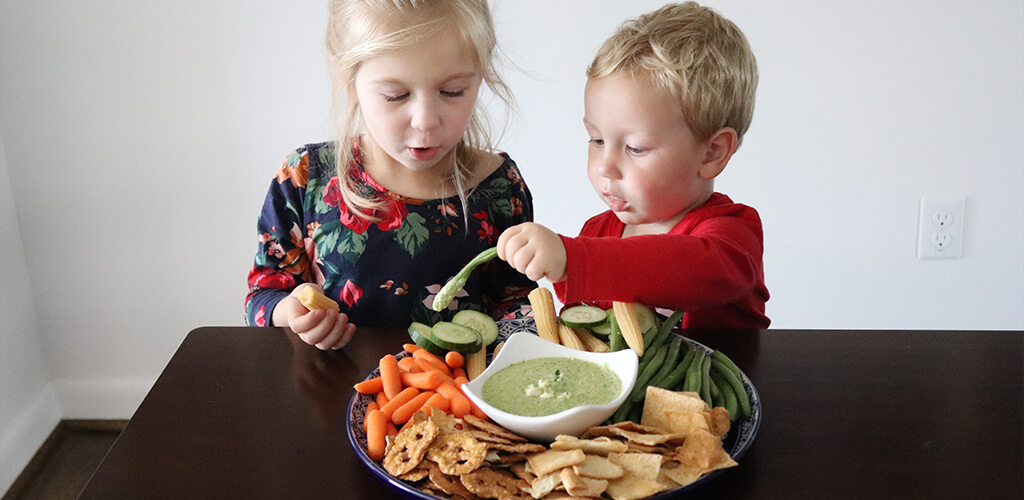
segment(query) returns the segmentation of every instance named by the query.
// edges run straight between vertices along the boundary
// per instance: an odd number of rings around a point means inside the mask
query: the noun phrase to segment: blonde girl
[[[248,324],[288,326],[306,342],[324,349],[339,349],[353,337],[356,325],[406,327],[413,320],[433,323],[459,309],[482,309],[496,318],[520,316],[525,294],[537,285],[501,262],[493,262],[473,273],[468,284],[446,312],[434,313],[429,306],[440,287],[478,252],[495,244],[502,229],[533,219],[532,198],[517,166],[507,154],[493,151],[486,119],[480,112],[479,95],[484,88],[509,105],[511,96],[495,69],[496,36],[486,0],[331,0],[326,41],[332,75],[333,123],[336,140],[303,146],[289,155],[273,180],[258,222],[259,249],[250,275],[246,309]],[[340,304],[341,311],[307,310],[296,298],[302,287],[317,286]]]

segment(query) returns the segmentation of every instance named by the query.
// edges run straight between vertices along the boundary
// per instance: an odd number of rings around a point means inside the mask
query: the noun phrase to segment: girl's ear
[[[734,129],[730,127],[723,127],[714,133],[705,143],[706,147],[704,159],[699,171],[701,178],[710,180],[715,178],[724,170],[735,151],[738,140],[738,135]]]

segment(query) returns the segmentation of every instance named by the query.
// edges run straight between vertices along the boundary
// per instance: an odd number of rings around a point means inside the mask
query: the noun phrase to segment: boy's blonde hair
[[[688,126],[701,141],[709,138],[722,127],[734,128],[738,136],[737,149],[752,120],[758,76],[755,58],[744,35],[736,25],[713,10],[693,2],[669,4],[654,11],[624,22],[602,46],[587,70],[588,79],[598,79],[625,72],[638,76],[646,76],[659,88],[678,98]]]
[[[351,174],[353,159],[352,145],[364,131],[354,87],[355,76],[364,61],[411,47],[425,40],[442,36],[455,37],[464,44],[475,61],[484,83],[499,100],[509,107],[513,105],[513,96],[495,68],[496,36],[487,0],[330,0],[326,37],[326,49],[332,72],[332,123],[336,129],[337,144],[335,158],[342,196],[351,211],[366,219],[375,220],[374,210],[383,208],[384,201],[358,192],[355,180]],[[450,177],[450,185],[456,189],[465,211],[474,166],[479,164],[484,154],[493,150],[487,121],[478,105],[472,115],[463,138],[456,148],[454,165]]]

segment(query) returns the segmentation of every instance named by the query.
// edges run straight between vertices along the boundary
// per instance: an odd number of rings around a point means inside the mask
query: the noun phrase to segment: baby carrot
[[[382,407],[387,404],[387,403],[389,399],[383,391],[376,393],[376,402],[378,406],[378,408]]]
[[[451,414],[456,417],[460,418],[471,412],[471,402],[461,391],[457,386],[451,383],[445,382],[438,386],[436,390],[446,398],[449,402],[449,409]]]
[[[369,419],[365,417],[368,416],[371,411],[375,410],[379,410],[378,406],[375,401],[371,401],[367,406],[366,412],[363,423],[363,428],[364,432],[367,430]]]
[[[379,363],[380,375],[382,379],[383,390],[389,399],[394,398],[402,389],[402,385],[400,377],[400,371],[397,359],[393,354],[388,354],[380,359]]]
[[[470,413],[479,418],[485,420],[489,420],[489,417],[470,399],[467,396],[466,399],[470,405]],[[462,392],[462,385],[468,382],[468,379],[464,376],[454,378],[455,386]]]
[[[423,348],[413,343],[405,343],[404,345],[403,343],[403,348],[406,352],[411,354],[418,350],[422,349]]]
[[[456,368],[452,370],[453,379],[454,378],[467,378],[468,381],[468,378],[467,374],[465,370],[466,369],[459,367],[461,368]]]
[[[425,349],[421,349],[413,353],[413,357],[429,362],[440,369],[444,373],[450,374],[450,369],[443,359],[439,356],[429,352]]]
[[[404,372],[413,372],[422,371],[416,364],[414,358],[410,356],[406,356],[399,360],[398,361],[399,368]]]
[[[390,399],[387,404],[380,407],[380,411],[384,412],[389,418],[393,415],[394,411],[412,399],[420,393],[420,391],[413,387],[407,387],[398,393],[395,397]]]
[[[381,410],[374,410],[366,415],[367,423],[367,452],[370,458],[375,461],[380,461],[384,459],[386,447],[387,424],[388,420],[386,415]]]
[[[381,377],[375,377],[370,379],[365,380],[354,385],[354,389],[361,394],[375,394],[383,390],[383,386]]]
[[[422,406],[420,409],[429,415],[432,408],[436,408],[441,411],[448,411],[450,404],[448,400],[442,395],[438,393],[433,393]]]
[[[454,369],[463,367],[465,361],[464,356],[460,353],[456,351],[448,351],[445,355],[444,359],[446,364],[449,368]]]
[[[395,424],[388,419],[386,422],[386,435],[392,437],[396,436],[398,434],[398,430]]]
[[[430,370],[418,372],[402,372],[400,375],[403,384],[408,387],[413,387],[424,390],[435,389],[437,386],[446,381],[444,376],[438,370]]]
[[[394,424],[398,425],[406,423],[413,415],[417,411],[422,407],[431,396],[435,394],[431,391],[419,393],[406,403],[394,410],[391,416],[391,420]]]

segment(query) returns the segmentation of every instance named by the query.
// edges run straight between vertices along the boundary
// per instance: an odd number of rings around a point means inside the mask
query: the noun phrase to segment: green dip
[[[623,387],[618,375],[606,366],[588,361],[564,357],[545,357],[513,363],[489,377],[482,386],[482,397],[489,404],[506,412],[522,416],[542,416],[557,413],[577,406],[608,403],[615,399]]]

